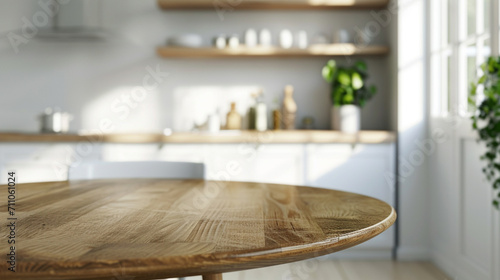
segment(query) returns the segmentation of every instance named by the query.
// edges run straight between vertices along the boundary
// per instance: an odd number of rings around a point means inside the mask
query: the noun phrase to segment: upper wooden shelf
[[[259,9],[263,10],[270,9],[293,9],[297,10],[306,9],[334,9],[347,8],[368,9],[385,8],[388,4],[389,0],[243,0],[239,1],[217,0],[158,0],[159,7],[166,10],[177,9],[229,9],[233,10],[244,9]]]
[[[395,133],[388,131],[364,131],[354,134],[348,134],[337,131],[305,130],[270,130],[265,132],[249,131],[221,131],[220,133],[196,132],[175,132],[169,135],[154,133],[128,133],[99,135],[79,134],[38,134],[16,133],[0,133],[0,142],[6,143],[49,142],[74,142],[89,141],[99,143],[112,143],[135,144],[160,143],[198,144],[209,143],[219,143],[223,144],[246,143],[278,144],[283,143],[347,143],[352,144],[356,143],[371,144],[391,143],[395,141]]]
[[[286,49],[275,47],[257,47],[253,48],[241,47],[232,49],[228,48],[224,49],[208,48],[161,47],[156,50],[159,56],[167,58],[206,58],[229,57],[317,57],[340,56],[371,55],[386,55],[389,51],[388,46],[357,46],[353,44],[329,44],[327,45],[313,45],[306,49],[300,49],[294,48],[290,49]]]

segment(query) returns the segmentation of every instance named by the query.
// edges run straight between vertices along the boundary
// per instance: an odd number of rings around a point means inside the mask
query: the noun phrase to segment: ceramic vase
[[[340,106],[332,106],[331,113],[331,122],[333,130],[338,130],[342,132],[351,134],[356,133],[360,131],[361,115],[361,110],[359,106],[355,105],[344,105]]]

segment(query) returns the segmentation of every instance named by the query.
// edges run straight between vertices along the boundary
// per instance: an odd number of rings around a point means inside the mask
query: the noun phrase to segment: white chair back
[[[87,162],[78,164],[70,167],[68,173],[68,180],[101,179],[128,178],[160,178],[183,179],[205,179],[205,169],[203,163],[177,162],[155,161],[153,162]]]

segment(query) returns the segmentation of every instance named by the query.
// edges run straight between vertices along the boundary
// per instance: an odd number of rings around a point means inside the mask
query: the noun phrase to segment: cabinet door
[[[304,165],[304,155],[303,157],[304,149],[303,145],[293,144],[286,145],[270,144],[260,146],[259,148],[255,162],[254,179],[256,181],[261,182],[296,185],[303,185],[304,183],[303,175]]]
[[[257,157],[257,152],[253,146],[248,144],[207,144],[205,147],[206,157],[204,161],[206,169],[206,173],[207,179],[212,180],[237,181],[253,181],[255,168],[254,164]]]
[[[169,161],[194,162],[201,163],[205,161],[206,155],[206,151],[205,144],[164,144],[160,150],[159,155],[159,160]]]
[[[67,180],[68,167],[72,164],[87,160],[96,160],[100,158],[100,154],[101,148],[100,144],[83,143],[64,143],[46,144],[42,143],[28,144],[4,144],[0,146],[0,183],[6,183],[6,173],[9,171],[17,171],[18,181],[22,183]]]
[[[103,144],[102,151],[102,161],[150,161],[158,160],[160,148],[160,144]]]
[[[393,175],[394,169],[394,144],[368,145],[357,145],[327,144],[323,145],[319,144],[311,144],[306,147],[307,152],[306,183],[310,186],[327,188],[357,193],[377,198],[393,205],[394,199],[394,186],[392,181],[385,179],[389,176]],[[387,231],[371,240],[353,248],[355,250],[363,249],[384,252],[384,256],[389,256],[394,243],[394,226]]]
[[[222,179],[236,181],[262,182],[271,183],[294,184],[303,184],[303,150],[302,145],[279,145],[273,144],[259,145],[247,143],[242,144],[224,145],[206,145],[206,158],[205,162],[209,179],[218,180]]]
[[[391,181],[385,180],[394,173],[393,156],[393,145],[359,145],[355,146],[347,145],[311,145],[307,145],[307,172],[306,176],[308,185],[358,193],[374,197],[382,200],[392,205],[394,186]]]

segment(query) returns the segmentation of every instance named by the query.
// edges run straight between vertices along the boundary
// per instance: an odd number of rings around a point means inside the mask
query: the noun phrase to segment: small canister
[[[281,111],[279,110],[274,110],[273,113],[273,129],[276,130],[280,130],[281,128]]]
[[[67,133],[69,130],[70,123],[74,117],[70,113],[62,112],[58,109],[46,108],[44,112],[39,116],[40,124],[40,128],[42,133]]]

